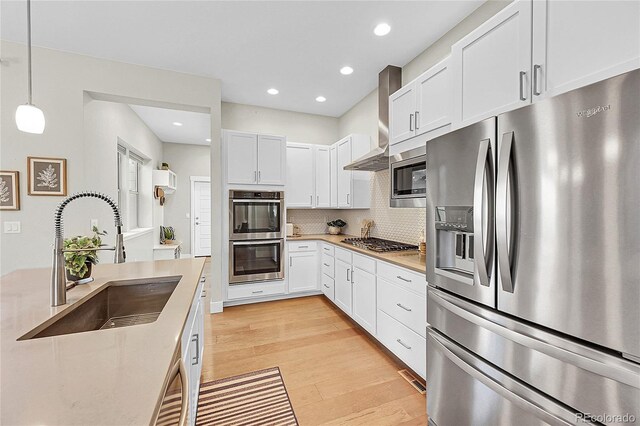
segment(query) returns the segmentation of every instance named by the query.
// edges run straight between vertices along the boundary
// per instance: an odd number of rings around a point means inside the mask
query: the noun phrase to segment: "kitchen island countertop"
[[[204,258],[96,265],[92,274],[95,279],[92,283],[78,286],[67,292],[68,304],[50,308],[50,268],[20,270],[7,274],[0,279],[0,343],[0,366],[2,377],[0,386],[1,424],[14,425],[28,424],[57,425],[140,425],[152,423],[190,310],[204,265]],[[145,279],[180,275],[180,280],[157,320],[152,323],[112,329],[25,340],[17,340],[41,324],[66,314],[78,304],[103,289],[109,282],[134,279]]]

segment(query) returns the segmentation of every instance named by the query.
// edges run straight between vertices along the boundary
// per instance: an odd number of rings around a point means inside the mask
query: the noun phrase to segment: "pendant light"
[[[45,118],[43,112],[32,103],[32,88],[31,41],[31,0],[27,0],[27,45],[28,67],[28,101],[26,104],[18,106],[15,117],[17,127],[20,131],[37,134],[42,134],[45,127]]]

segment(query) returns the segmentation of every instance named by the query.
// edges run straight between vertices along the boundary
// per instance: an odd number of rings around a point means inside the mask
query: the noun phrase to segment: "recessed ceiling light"
[[[271,88],[267,90],[267,93],[271,95],[277,95],[279,92],[280,91],[274,88]]]
[[[344,75],[349,75],[353,73],[353,68],[349,66],[345,66],[340,69],[340,73]]]
[[[391,28],[388,23],[381,23],[376,26],[374,30],[374,34],[378,36],[384,36],[388,34],[390,32]]]
[[[321,103],[326,101],[326,98],[323,96],[319,96],[314,99],[318,102],[322,102]]]
[[[174,122],[172,123],[173,125],[178,127],[183,126],[183,123],[179,122]]]
[[[211,140],[212,139],[208,138],[204,140],[207,142],[211,142]]]

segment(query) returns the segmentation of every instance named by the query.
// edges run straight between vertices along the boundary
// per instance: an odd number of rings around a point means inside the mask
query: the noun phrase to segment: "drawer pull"
[[[411,308],[406,307],[399,303],[397,303],[397,306],[409,312],[413,311],[412,310]]]
[[[307,248],[310,246],[306,245],[303,245],[305,246],[300,245],[300,246],[297,247],[300,248]]]
[[[257,291],[252,291],[252,294],[258,294],[263,293],[263,290],[255,290]]]
[[[403,276],[398,275],[397,278],[403,281],[410,283],[412,282],[412,280],[401,277]]]
[[[323,263],[324,266],[329,267],[330,267],[330,265],[326,263]]]
[[[329,289],[331,287],[327,285],[328,284],[323,284],[325,288]]]
[[[411,346],[408,345],[401,341],[401,339],[397,339],[397,342],[407,349],[410,350],[411,350]]]
[[[326,251],[330,251],[331,250],[327,247],[322,248]]]

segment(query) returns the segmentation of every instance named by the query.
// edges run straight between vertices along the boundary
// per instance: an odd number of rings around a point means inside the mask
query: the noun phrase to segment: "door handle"
[[[351,281],[349,274],[350,270],[348,269],[346,270],[347,280],[348,282],[352,282]]]
[[[508,237],[507,220],[509,213],[507,210],[507,192],[508,176],[510,165],[512,147],[514,136],[513,132],[503,133],[501,146],[499,154],[497,175],[496,200],[497,209],[496,214],[498,262],[498,267],[503,291],[514,293],[513,284],[511,275],[510,256],[508,250]]]
[[[400,339],[395,340],[401,345],[406,348],[406,349],[411,350],[411,346],[408,345],[401,341],[403,340]]]
[[[413,131],[414,130],[413,127],[414,114],[410,114],[409,117],[409,131]]]
[[[415,117],[414,122],[415,126],[415,130],[418,130],[419,128],[419,111],[415,111]]]
[[[541,65],[535,64],[533,70],[533,94],[537,96],[539,96],[541,93],[539,86],[539,77],[541,70]]]
[[[319,195],[317,195],[316,200],[316,206],[319,205]]]
[[[347,205],[351,204],[350,203],[350,194],[348,193],[346,194],[347,200]]]
[[[313,205],[313,195],[310,195],[310,204]]]
[[[258,182],[262,181],[261,180],[261,171],[258,171]]]
[[[351,284],[354,284],[354,272],[356,271],[352,270],[351,271],[351,278],[350,280]]]
[[[524,92],[524,79],[526,76],[526,72],[524,71],[520,71],[519,76],[519,96],[520,100],[524,101],[527,99],[526,96]]]
[[[259,294],[263,293],[263,290],[259,290],[255,291],[252,291],[252,294]]]
[[[257,175],[257,171],[254,171],[254,182],[256,183],[258,182]]]
[[[289,257],[289,266],[292,267],[292,263],[293,257]]]
[[[331,287],[327,285],[328,284],[323,284],[325,288],[329,289]]]
[[[191,341],[196,343],[196,356],[192,358],[192,365],[196,365],[199,364],[200,360],[200,351],[199,334],[194,334]]]
[[[323,263],[324,266],[329,267],[330,267],[330,265],[326,263]]]
[[[407,279],[402,277],[403,276],[398,275],[397,278],[408,283],[411,283],[412,281],[411,279]]]
[[[413,310],[410,308],[406,307],[400,303],[395,304],[402,309],[406,310],[406,311],[410,312]]]
[[[492,169],[490,139],[484,139],[480,143],[475,172],[473,203],[474,247],[474,253],[477,253],[474,260],[476,267],[474,273],[475,277],[480,284],[487,287],[490,285],[489,281],[487,263],[487,255],[485,251],[483,225],[483,218],[484,194],[483,187],[485,172],[488,166],[488,175],[493,176]],[[493,228],[492,221],[489,219],[487,233],[488,239],[487,244],[490,260],[492,256],[493,238]],[[493,201],[492,185],[488,184],[488,197],[487,204],[489,207],[488,218],[493,217],[492,207]]]

